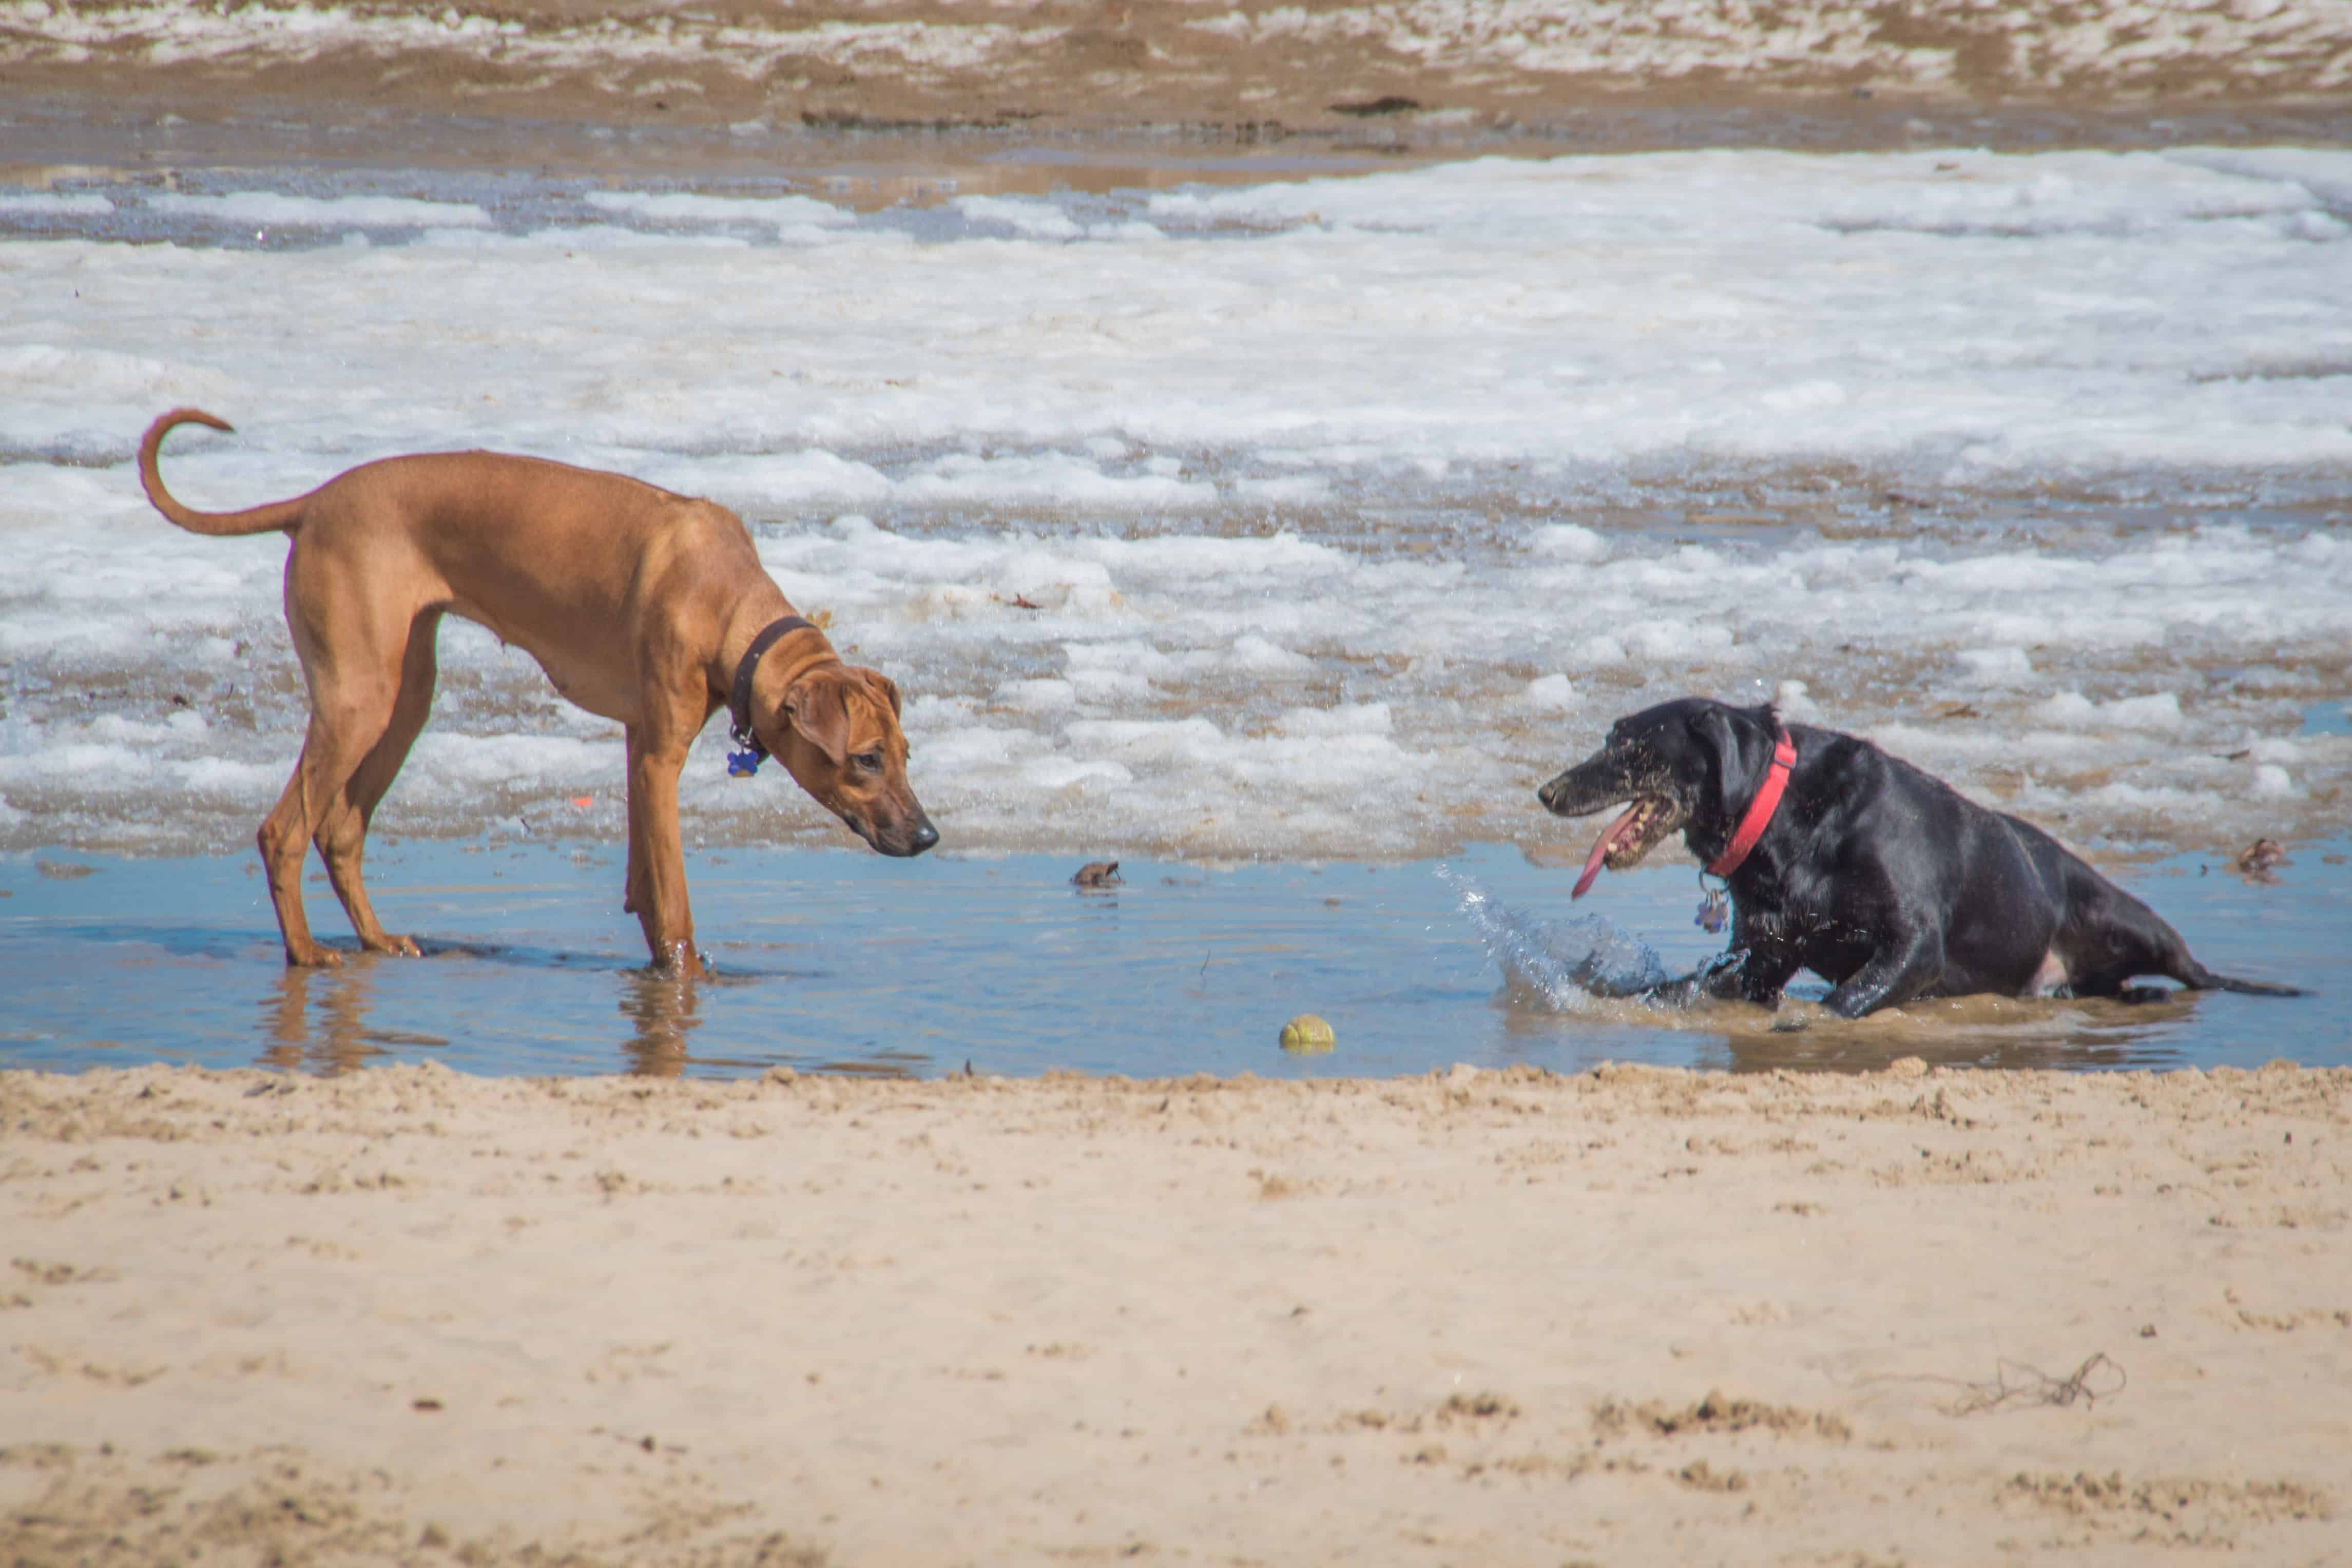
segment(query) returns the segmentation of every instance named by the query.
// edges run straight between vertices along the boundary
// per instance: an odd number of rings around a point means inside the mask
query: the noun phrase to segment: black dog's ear
[[[1749,751],[1759,746],[1768,753],[1780,728],[1776,711],[1769,703],[1754,709],[1739,709],[1722,705],[1710,705],[1692,719],[1693,737],[1713,755],[1712,805],[1727,830],[1743,815],[1754,790],[1747,758]]]

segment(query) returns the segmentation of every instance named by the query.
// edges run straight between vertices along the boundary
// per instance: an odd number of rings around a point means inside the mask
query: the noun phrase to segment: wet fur
[[[2201,967],[2167,922],[2027,821],[1970,803],[1941,781],[1850,735],[1790,724],[1798,754],[1782,802],[1755,849],[1727,879],[1734,912],[1728,951],[1738,958],[1675,985],[1776,1007],[1789,980],[1807,967],[1833,983],[1826,1006],[1849,1019],[1921,998],[1976,994],[2135,997],[2134,978],[2160,975],[2190,988],[2297,996],[2293,988],[2220,976]],[[1767,772],[1775,743],[1775,712],[1686,697],[1617,720],[1600,752],[1541,787],[1538,799],[1555,814],[1578,817],[1647,795],[1672,802],[1688,848],[1703,864],[1721,856]],[[1636,852],[1609,860],[1618,869],[1641,858]]]

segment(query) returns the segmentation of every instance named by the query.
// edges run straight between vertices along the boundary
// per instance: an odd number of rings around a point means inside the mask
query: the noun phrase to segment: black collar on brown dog
[[[759,660],[781,637],[799,629],[815,629],[814,623],[794,613],[772,622],[756,634],[738,664],[730,696],[730,736],[752,756],[751,767],[770,754],[752,728],[751,712],[753,674]]]

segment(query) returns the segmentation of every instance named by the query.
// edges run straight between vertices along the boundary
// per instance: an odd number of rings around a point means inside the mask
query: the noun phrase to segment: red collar
[[[1765,779],[1739,823],[1726,852],[1705,868],[1710,874],[1727,878],[1746,861],[1769,824],[1785,790],[1796,754],[1794,744],[1784,729],[1778,729],[1775,750]]]

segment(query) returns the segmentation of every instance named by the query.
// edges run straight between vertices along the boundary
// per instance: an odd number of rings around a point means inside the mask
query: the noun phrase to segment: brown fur
[[[613,474],[483,451],[399,456],[357,466],[302,497],[228,514],[194,511],[165,492],[157,464],[163,435],[181,423],[232,428],[205,412],[180,408],[157,418],[140,443],[139,470],[150,501],[174,524],[220,537],[278,530],[290,535],[284,607],[312,710],[300,760],[257,838],[289,965],[339,963],[310,934],[299,892],[305,841],[315,843],[364,949],[415,955],[416,944],[382,930],[362,886],[362,862],[367,825],[425,721],[436,680],[436,635],[442,614],[457,613],[533,653],[563,696],[626,727],[629,844],[624,910],[637,915],[656,965],[698,970],[680,848],[677,782],[691,743],[730,689],[738,663],[758,632],[793,610],[762,568],[742,522],[726,508]],[[761,659],[753,681],[753,729],[800,785],[882,853],[919,854],[938,839],[908,783],[897,687],[876,671],[844,664],[819,629],[789,632]]]

